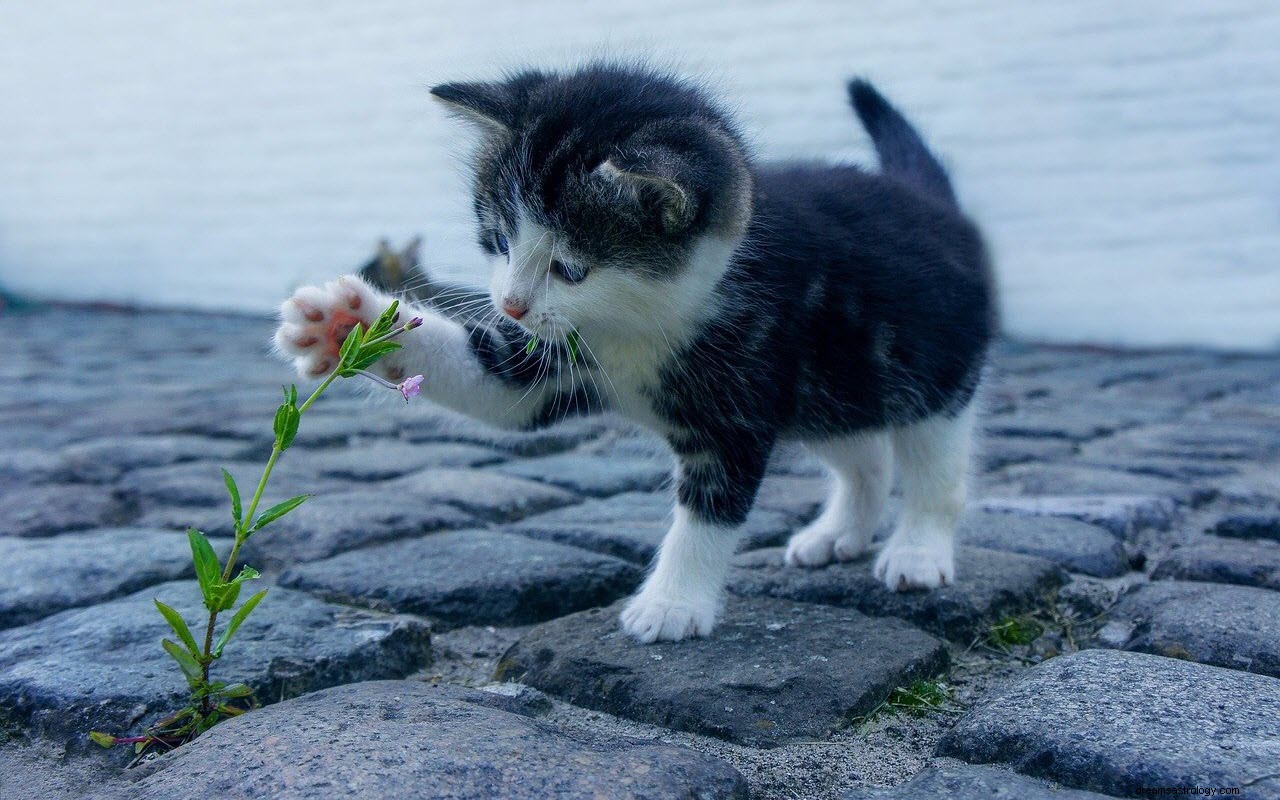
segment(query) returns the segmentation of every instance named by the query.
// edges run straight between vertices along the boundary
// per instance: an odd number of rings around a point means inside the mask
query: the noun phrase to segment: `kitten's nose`
[[[525,316],[528,312],[528,308],[527,304],[514,298],[508,297],[503,299],[503,311],[513,319],[519,320]]]

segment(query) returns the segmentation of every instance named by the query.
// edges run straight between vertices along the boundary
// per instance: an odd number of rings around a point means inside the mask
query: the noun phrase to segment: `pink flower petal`
[[[424,379],[422,375],[416,375],[407,379],[397,387],[407,402],[413,397],[421,395],[421,384]]]

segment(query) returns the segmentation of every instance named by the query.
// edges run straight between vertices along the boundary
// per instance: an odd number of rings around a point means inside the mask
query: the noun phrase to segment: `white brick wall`
[[[997,252],[1009,325],[1018,334],[1054,339],[1263,348],[1280,344],[1280,4],[1273,0],[1074,0],[1068,3],[955,0],[737,2],[732,9],[677,0],[614,0],[598,3],[491,0],[464,5],[434,1],[196,0],[164,4],[145,0],[46,0],[0,3],[0,287],[53,297],[265,310],[300,281],[325,278],[364,259],[378,236],[427,232],[429,260],[456,275],[477,275],[480,262],[470,238],[468,203],[456,155],[466,151],[465,133],[428,102],[425,87],[439,80],[486,76],[524,62],[562,64],[587,53],[655,53],[722,85],[764,155],[867,157],[866,143],[844,102],[842,80],[855,72],[869,75],[917,120],[953,168],[964,203],[984,223]]]

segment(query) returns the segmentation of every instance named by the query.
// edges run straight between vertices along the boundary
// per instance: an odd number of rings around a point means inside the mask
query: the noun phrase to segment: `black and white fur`
[[[644,642],[708,634],[714,625],[738,528],[750,510],[774,446],[782,439],[801,440],[830,468],[836,484],[822,516],[792,537],[785,556],[791,565],[814,567],[863,555],[885,504],[896,464],[905,512],[875,561],[875,574],[893,589],[933,588],[954,581],[952,536],[965,502],[974,397],[997,321],[991,275],[980,233],[959,211],[947,174],[906,120],[868,82],[852,81],[849,95],[880,156],[880,175],[850,165],[753,163],[733,123],[698,87],[649,68],[605,63],[562,74],[526,71],[499,82],[445,84],[432,93],[484,132],[475,163],[474,199],[481,247],[492,257],[491,304],[489,321],[413,308],[427,323],[404,339],[405,349],[378,365],[391,378],[422,372],[424,393],[436,402],[497,425],[533,429],[576,414],[612,409],[664,435],[678,459],[675,519],[646,582],[621,615],[624,629]],[[351,319],[371,320],[391,301],[350,276],[322,288],[306,287],[285,303],[276,342],[305,375],[324,374]],[[576,358],[566,342],[576,330]]]

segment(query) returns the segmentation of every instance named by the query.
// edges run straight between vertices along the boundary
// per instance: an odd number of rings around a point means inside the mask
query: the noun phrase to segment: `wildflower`
[[[397,387],[407,402],[413,397],[420,395],[421,391],[420,386],[425,376],[421,375],[416,375],[407,379]]]

